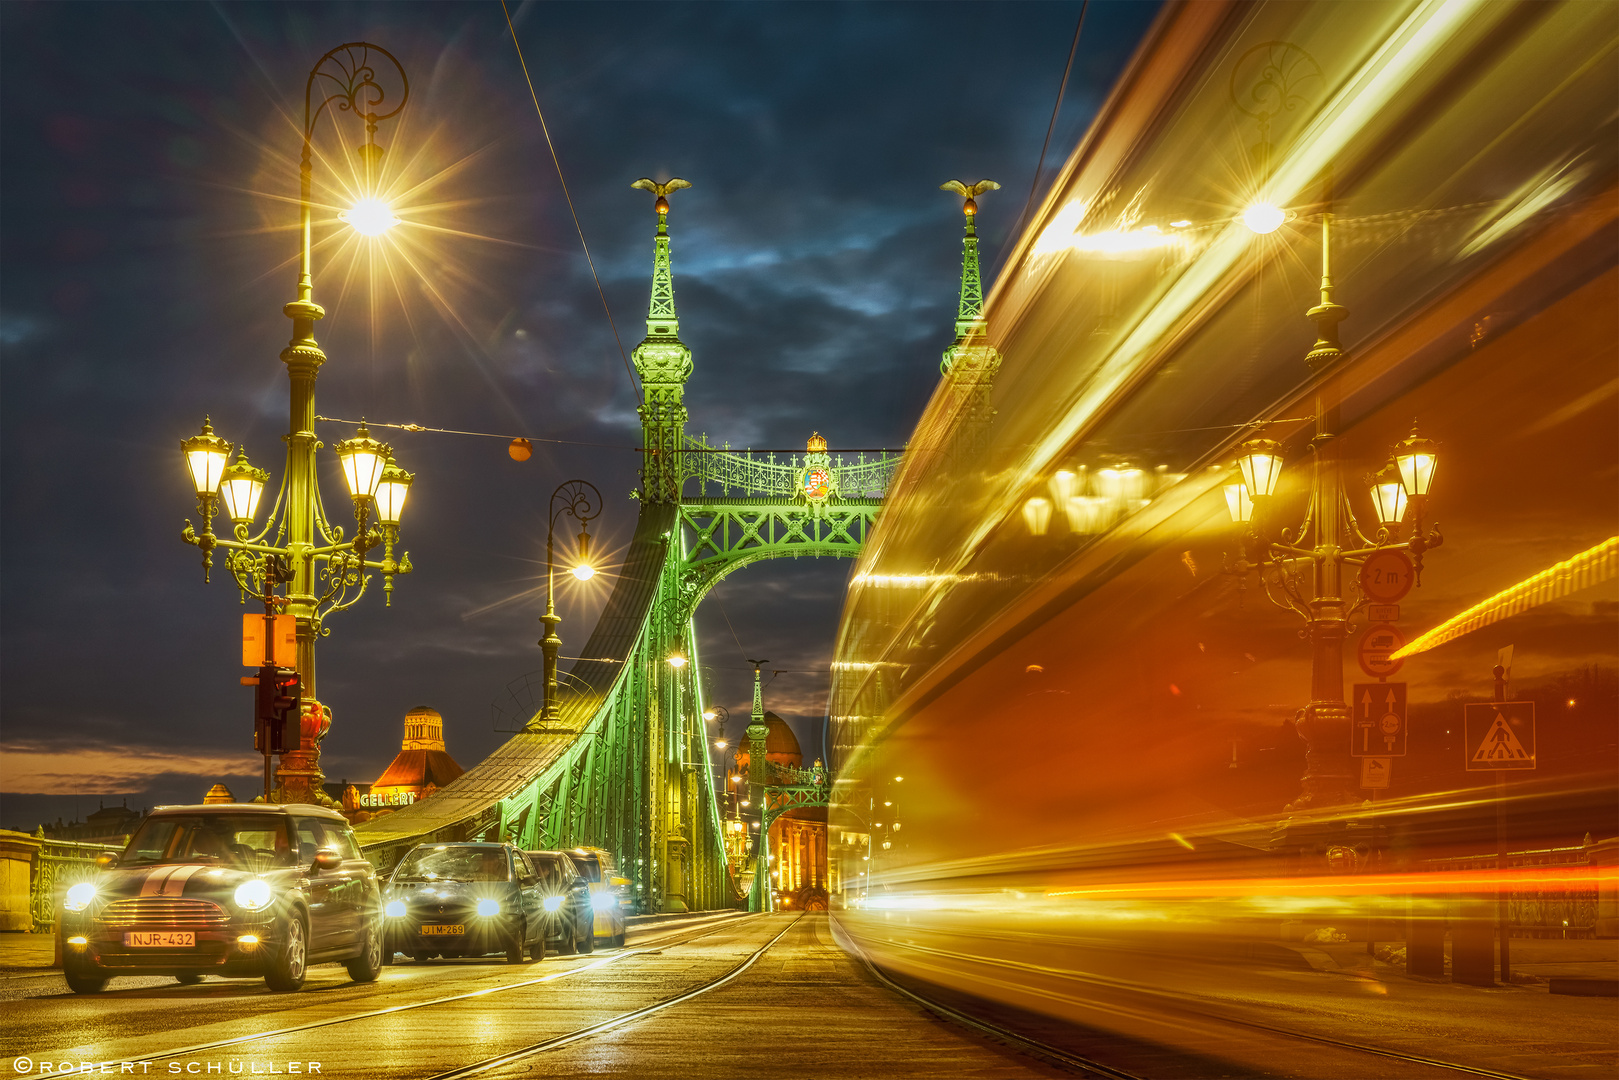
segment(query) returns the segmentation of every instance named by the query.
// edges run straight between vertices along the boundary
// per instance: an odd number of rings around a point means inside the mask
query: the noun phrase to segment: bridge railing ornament
[[[775,453],[755,454],[751,450],[735,451],[727,444],[716,447],[704,438],[686,437],[681,480],[697,480],[696,497],[729,496],[798,499],[805,469],[821,462],[810,459],[826,456],[808,453],[790,455],[780,462]],[[881,453],[871,456],[861,451],[850,460],[841,455],[830,459],[830,469],[835,478],[837,494],[845,498],[882,498],[901,457],[900,453]]]

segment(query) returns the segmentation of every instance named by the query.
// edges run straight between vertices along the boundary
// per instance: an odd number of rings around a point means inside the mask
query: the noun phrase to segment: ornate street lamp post
[[[330,725],[330,712],[315,700],[315,640],[329,632],[324,617],[353,605],[364,595],[373,569],[383,574],[385,594],[390,601],[394,576],[411,572],[408,553],[394,559],[400,517],[413,477],[393,464],[390,446],[372,439],[363,422],[354,436],[335,446],[354,506],[355,530],[352,539],[326,517],[317,483],[314,385],[326,357],[313,337],[313,325],[325,312],[312,298],[312,145],[315,126],[324,111],[351,112],[365,123],[365,141],[357,150],[363,162],[364,188],[357,203],[338,217],[366,236],[376,236],[398,222],[373,186],[383,150],[373,139],[379,122],[399,115],[409,97],[409,81],[397,59],[376,45],[356,41],[331,50],[310,70],[307,82],[300,178],[300,262],[296,298],[283,309],[294,325],[291,341],[281,354],[290,379],[290,409],[286,468],[279,493],[261,531],[251,528],[269,474],[248,464],[245,450],[227,467],[231,447],[205,421],[201,433],[181,443],[199,502],[200,536],[188,521],[181,537],[201,549],[205,580],[209,579],[214,548],[225,549],[225,563],[245,595],[265,596],[274,591],[260,588],[272,560],[283,560],[290,570],[285,596],[269,600],[296,618],[296,665],[305,699],[297,748],[282,755],[274,802],[330,802],[322,788],[318,743]],[[377,63],[390,63],[400,85],[396,104],[377,79]],[[234,524],[231,537],[216,537],[211,526],[217,498]],[[368,560],[366,552],[383,544],[383,558]]]
[[[586,581],[594,576],[595,570],[590,561],[590,538],[587,527],[602,511],[602,496],[592,484],[581,480],[569,480],[554,491],[549,504],[547,542],[547,609],[541,620],[547,630],[540,642],[544,658],[544,700],[540,714],[524,727],[531,732],[551,729],[558,719],[557,660],[561,640],[556,631],[562,619],[556,614],[554,604],[554,531],[559,518],[565,513],[577,521],[581,529],[578,539],[578,563],[571,571],[577,580]]]
[[[1419,584],[1424,553],[1444,542],[1436,523],[1425,537],[1421,523],[1436,463],[1435,445],[1415,433],[1394,448],[1391,463],[1369,485],[1379,528],[1368,538],[1354,517],[1342,479],[1338,454],[1339,403],[1335,378],[1321,379],[1316,392],[1310,497],[1303,519],[1294,527],[1279,527],[1280,510],[1273,503],[1284,463],[1281,444],[1257,438],[1242,445],[1237,460],[1242,480],[1224,488],[1231,519],[1246,525],[1241,558],[1229,569],[1246,581],[1247,572],[1257,569],[1267,600],[1304,618],[1312,648],[1311,699],[1298,726],[1308,746],[1302,793],[1289,810],[1324,808],[1357,801],[1350,753],[1352,714],[1343,694],[1344,641],[1348,621],[1370,602],[1362,589],[1352,598],[1346,589],[1344,565],[1358,566],[1380,551],[1408,552]],[[1330,255],[1331,212],[1322,210],[1322,272],[1319,304],[1306,314],[1318,324],[1318,339],[1305,360],[1313,372],[1325,375],[1343,354],[1336,327],[1349,313],[1333,301]],[[1409,511],[1413,519],[1409,540],[1399,540],[1403,519]],[[1305,583],[1303,563],[1312,565],[1312,581]]]

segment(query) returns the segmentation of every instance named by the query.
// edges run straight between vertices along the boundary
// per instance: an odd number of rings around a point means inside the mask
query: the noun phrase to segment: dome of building
[[[423,790],[442,788],[461,775],[463,770],[447,752],[444,741],[442,716],[435,710],[426,706],[418,706],[406,714],[400,753],[371,786],[371,792],[380,795],[407,790],[421,798]]]
[[[789,725],[775,713],[766,711],[763,718],[767,727],[766,746],[766,761],[797,767],[802,767],[802,754],[798,740]],[[745,735],[740,742],[736,757],[737,766],[745,772],[750,758],[749,743]]]

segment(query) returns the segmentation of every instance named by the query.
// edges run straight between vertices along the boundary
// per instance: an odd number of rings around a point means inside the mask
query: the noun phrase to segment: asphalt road
[[[401,963],[387,968],[376,985],[353,985],[340,965],[317,966],[300,994],[270,993],[260,981],[213,979],[185,988],[168,979],[119,978],[99,996],[72,996],[56,973],[0,980],[6,1046],[0,1076],[79,1074],[157,1076],[316,1075],[337,1077],[426,1078],[477,1066],[465,1076],[786,1077],[1021,1077],[1072,1075],[940,1019],[882,985],[834,944],[824,916],[748,916],[675,929],[650,928],[634,934],[625,949],[516,965],[492,959]]]

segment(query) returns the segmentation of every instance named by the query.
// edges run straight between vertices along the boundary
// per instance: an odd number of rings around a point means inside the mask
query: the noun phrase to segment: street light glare
[[[576,579],[580,581],[585,581],[589,580],[594,576],[596,572],[594,568],[588,564],[581,564],[574,567],[571,572]]]
[[[1240,217],[1244,225],[1256,234],[1268,234],[1273,232],[1283,224],[1286,218],[1285,211],[1270,204],[1259,203],[1248,207]]]
[[[352,208],[339,214],[339,218],[358,232],[368,237],[380,236],[399,222],[386,202],[374,198],[360,199]]]

